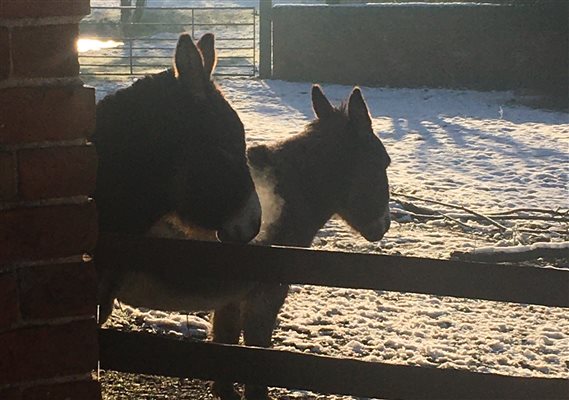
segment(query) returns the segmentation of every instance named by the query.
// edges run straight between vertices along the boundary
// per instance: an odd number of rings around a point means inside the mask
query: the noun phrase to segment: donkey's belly
[[[225,282],[196,278],[189,282],[182,282],[174,278],[169,282],[163,282],[144,272],[134,272],[126,276],[116,296],[120,301],[132,306],[143,307],[168,311],[203,311],[212,310],[236,301],[241,301],[250,291],[253,287],[252,283]]]
[[[120,286],[115,295],[121,301],[132,306],[143,307],[168,311],[204,311],[216,309],[229,303],[242,300],[254,286],[250,283],[226,282],[204,279],[196,277],[184,282],[172,271],[166,273],[158,267],[154,274],[141,271],[130,271],[121,279]],[[148,236],[185,239],[190,238],[205,240],[215,240],[215,233],[184,225],[176,215],[169,215],[158,221],[148,233]]]

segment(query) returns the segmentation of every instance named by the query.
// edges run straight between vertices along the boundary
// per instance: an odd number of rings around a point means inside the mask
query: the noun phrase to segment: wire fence
[[[140,76],[157,72],[170,67],[179,34],[187,31],[196,39],[206,32],[215,33],[218,62],[215,74],[227,76],[255,76],[257,72],[257,13],[254,7],[194,7],[190,8],[176,7],[144,7],[144,15],[139,21],[125,20],[124,15],[134,11],[135,7],[103,6],[93,8],[90,16],[83,21],[80,27],[79,58],[82,75],[125,76]]]

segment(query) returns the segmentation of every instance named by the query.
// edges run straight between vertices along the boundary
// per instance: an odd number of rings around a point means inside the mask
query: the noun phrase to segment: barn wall
[[[78,77],[79,67],[75,43],[80,19],[89,12],[89,0],[0,0],[0,399],[67,399],[88,400],[101,398],[100,386],[93,373],[97,369],[98,351],[95,316],[96,308],[95,274],[93,265],[83,255],[94,247],[97,234],[96,208],[88,196],[94,191],[97,155],[87,140],[95,125],[95,90],[84,86]]]
[[[536,6],[466,5],[407,5],[403,4],[336,6],[276,6],[273,10],[273,76],[278,79],[403,87],[435,87],[487,89],[534,88],[567,94],[568,57],[569,39],[567,12],[569,3],[564,0],[538,2]]]

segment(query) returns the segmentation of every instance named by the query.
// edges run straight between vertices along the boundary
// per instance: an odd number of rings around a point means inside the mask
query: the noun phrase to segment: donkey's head
[[[176,132],[167,132],[175,141],[172,156],[176,155],[174,171],[169,190],[172,211],[185,223],[207,229],[216,230],[220,240],[246,242],[252,239],[260,229],[261,211],[259,202],[247,163],[244,127],[239,117],[213,82],[211,76],[216,64],[216,57],[213,34],[206,34],[195,44],[190,35],[184,34],[179,37],[174,59],[174,104],[169,105],[174,109],[168,114],[172,120],[167,125]]]
[[[375,135],[372,129],[372,123],[367,105],[359,88],[354,88],[345,107],[336,108],[331,105],[319,86],[315,85],[312,89],[312,102],[315,113],[318,118],[317,124],[321,124],[323,129],[341,137],[348,164],[340,174],[345,175],[345,187],[339,195],[339,209],[336,213],[366,239],[370,241],[380,240],[388,230],[390,225],[389,198],[389,188],[386,170],[391,160],[379,137]]]

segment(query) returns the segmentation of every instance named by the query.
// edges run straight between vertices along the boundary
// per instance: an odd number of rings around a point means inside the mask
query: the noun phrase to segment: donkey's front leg
[[[223,307],[216,309],[214,313],[213,324],[213,341],[218,343],[227,344],[238,344],[241,330],[240,308],[238,303],[231,303]],[[215,397],[224,400],[240,400],[240,395],[235,390],[232,382],[220,381],[215,381],[212,385],[212,391]]]
[[[278,313],[286,298],[288,291],[288,285],[274,284],[264,284],[255,289],[242,304],[242,313],[244,338],[246,346],[253,346],[269,348],[272,342],[272,334],[276,324]],[[245,385],[245,399],[250,400],[265,400],[270,399],[267,386]]]
[[[123,274],[120,270],[116,270],[96,263],[97,281],[97,300],[99,308],[98,317],[98,324],[103,325],[108,319],[112,313],[115,299],[117,297],[117,293],[122,283],[123,278]]]

